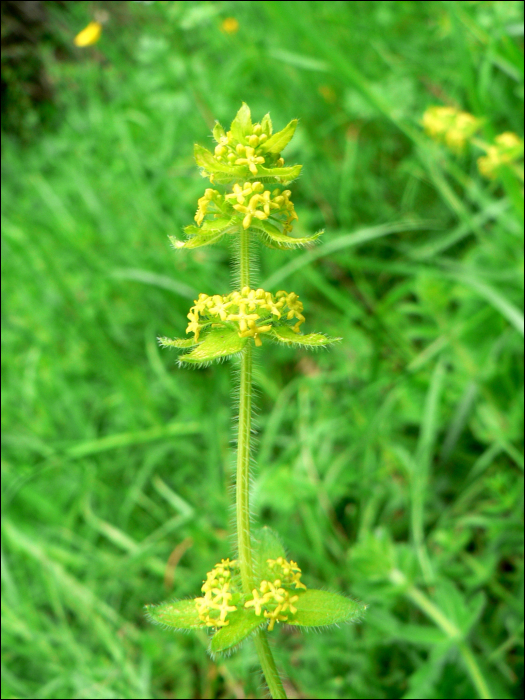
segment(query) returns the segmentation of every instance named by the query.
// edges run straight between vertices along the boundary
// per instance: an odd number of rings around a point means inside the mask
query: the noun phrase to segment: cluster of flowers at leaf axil
[[[237,561],[223,560],[208,573],[201,589],[204,595],[195,599],[197,614],[206,627],[218,628],[227,626],[230,622],[228,615],[237,611],[239,607],[246,609],[246,613],[251,608],[256,617],[262,617],[261,622],[265,619],[269,621],[268,629],[272,630],[276,622],[286,622],[297,613],[297,608],[294,604],[299,600],[299,595],[293,591],[308,589],[301,581],[301,570],[294,561],[288,561],[281,556],[274,559],[266,559],[267,568],[276,576],[272,580],[262,579],[253,590],[251,598],[243,597],[239,580]]]

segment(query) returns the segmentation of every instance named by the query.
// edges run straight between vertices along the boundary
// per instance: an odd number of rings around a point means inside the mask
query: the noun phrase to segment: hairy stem
[[[252,394],[252,349],[251,344],[247,343],[241,359],[240,394],[237,454],[236,501],[238,556],[244,594],[249,594],[253,587],[253,573],[250,530],[249,490],[249,472]]]
[[[250,527],[249,488],[250,447],[252,402],[252,345],[249,340],[241,356],[240,391],[237,454],[236,497],[236,511],[238,555],[243,591],[249,595],[254,585]],[[255,645],[266,681],[272,698],[287,698],[281,682],[268,642],[266,630],[259,630],[254,637]],[[241,229],[239,258],[240,276],[240,287],[250,286],[249,230]]]
[[[272,653],[269,644],[266,631],[259,629],[254,638],[255,645],[265,678],[267,684],[272,698],[287,698],[287,696],[278,673]]]

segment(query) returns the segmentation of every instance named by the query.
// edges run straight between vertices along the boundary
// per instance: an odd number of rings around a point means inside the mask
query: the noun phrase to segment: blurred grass
[[[292,186],[299,216],[297,234],[327,228],[320,246],[304,253],[261,251],[260,283],[297,290],[304,302],[308,328],[345,338],[334,351],[312,355],[271,348],[261,354],[257,373],[260,434],[253,494],[257,519],[277,529],[311,586],[337,589],[371,603],[364,624],[313,636],[280,629],[275,649],[291,697],[422,698],[521,697],[523,637],[522,189],[513,179],[488,183],[477,175],[475,150],[456,157],[424,136],[418,122],[428,104],[453,104],[484,118],[486,139],[504,131],[523,132],[523,10],[521,2],[240,2],[102,3],[111,15],[99,43],[60,63],[49,50],[44,59],[58,99],[60,122],[25,147],[7,134],[3,141],[3,356],[2,698],[220,698],[261,696],[251,645],[227,660],[213,661],[205,655],[206,635],[175,635],[147,625],[142,605],[197,594],[205,572],[219,558],[231,554],[231,372],[226,364],[196,372],[177,370],[173,355],[158,350],[156,335],[181,336],[194,293],[230,289],[229,251],[224,246],[175,255],[166,238],[190,222],[204,186],[192,159],[193,142],[207,143],[214,118],[228,124],[243,100],[258,118],[269,110],[277,127],[298,116],[301,124],[285,160],[304,163],[302,178]],[[53,27],[69,42],[92,17],[93,3],[78,2]],[[239,20],[239,31],[229,36],[219,28],[229,15]]]

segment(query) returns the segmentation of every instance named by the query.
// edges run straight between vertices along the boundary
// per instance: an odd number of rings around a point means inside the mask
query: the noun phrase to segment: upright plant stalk
[[[290,190],[282,189],[300,175],[301,165],[286,166],[280,154],[293,136],[298,120],[293,120],[281,131],[274,133],[269,114],[253,125],[248,105],[243,104],[227,133],[218,122],[212,132],[217,145],[213,153],[196,144],[194,153],[202,173],[214,184],[227,186],[225,193],[209,187],[199,201],[194,224],[186,227],[187,241],[170,237],[175,248],[196,248],[214,243],[228,235],[239,236],[237,249],[240,287],[228,294],[199,294],[188,314],[189,323],[185,331],[194,337],[174,339],[158,338],[161,346],[189,350],[178,358],[180,366],[201,366],[236,355],[241,358],[236,483],[237,560],[223,559],[208,572],[201,588],[202,595],[193,599],[173,601],[146,608],[150,619],[165,626],[180,630],[206,629],[213,633],[209,650],[212,655],[229,653],[252,635],[269,691],[273,698],[287,698],[272,655],[267,634],[280,624],[317,628],[360,619],[366,606],[339,594],[308,588],[301,580],[302,572],[297,563],[288,557],[279,536],[267,527],[258,530],[253,539],[250,532],[249,479],[252,401],[252,373],[253,353],[267,348],[272,343],[291,348],[320,348],[337,341],[319,333],[302,334],[299,327],[305,322],[302,305],[296,293],[280,290],[275,293],[251,288],[250,241],[256,236],[270,248],[284,250],[312,243],[323,232],[303,237],[290,236],[296,215]]]
[[[236,505],[238,557],[243,590],[245,594],[249,594],[253,586],[253,573],[250,528],[249,493],[249,470],[252,396],[252,348],[249,344],[244,350],[241,359],[241,366],[239,396],[239,407],[237,455],[236,490]]]
[[[239,410],[236,493],[237,536],[239,565],[243,590],[246,595],[250,594],[254,583],[253,578],[252,549],[250,529],[249,484],[250,450],[252,399],[252,345],[248,344],[244,349],[241,358],[241,366],[239,396]],[[273,698],[287,698],[271,651],[265,630],[257,630],[254,640],[256,649],[267,685]],[[250,286],[250,266],[249,231],[241,228],[239,252],[240,280],[241,289]]]
[[[269,690],[272,697],[282,699],[287,697],[278,672],[275,663],[269,644],[266,631],[262,629],[255,634],[254,643]]]
[[[236,495],[237,535],[239,565],[243,590],[245,594],[249,594],[253,586],[253,573],[250,526],[249,491],[249,481],[252,393],[252,344],[247,344],[242,352],[241,361],[239,396],[239,408],[237,454]],[[239,252],[240,285],[241,289],[250,286],[250,268],[249,231],[241,227],[240,231]]]

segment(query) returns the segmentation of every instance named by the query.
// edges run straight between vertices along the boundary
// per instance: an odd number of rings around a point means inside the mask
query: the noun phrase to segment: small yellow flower
[[[255,151],[253,147],[249,146],[242,149],[239,154],[245,153],[246,157],[242,158],[238,158],[234,161],[236,165],[247,164],[253,175],[257,174],[257,165],[265,162],[265,158],[261,156],[255,156]]]
[[[273,611],[269,611],[265,610],[263,615],[270,620],[268,627],[268,631],[272,631],[274,627],[276,621],[280,621],[283,622],[288,620],[287,616],[281,614],[282,606],[278,605]]]
[[[500,134],[495,138],[495,142],[504,149],[514,149],[519,147],[523,148],[523,141],[515,133],[511,132],[505,132]]]
[[[481,120],[470,114],[449,106],[431,106],[425,112],[422,120],[422,124],[427,134],[438,141],[444,141],[449,148],[457,152],[461,151],[476,132],[481,127]]]
[[[512,166],[517,174],[521,177],[521,172],[516,161],[523,157],[523,140],[512,132],[504,132],[496,137],[493,145],[484,146],[487,155],[479,157],[477,163],[480,174],[489,179],[495,179],[503,166]]]
[[[266,595],[260,596],[257,589],[253,589],[252,593],[253,599],[246,602],[245,605],[246,608],[253,606],[257,616],[260,616],[262,611],[262,605],[266,602],[267,598]]]
[[[239,306],[239,312],[236,314],[229,314],[226,318],[227,321],[231,321],[238,322],[241,337],[243,332],[247,331],[249,322],[251,321],[256,322],[259,318],[259,314],[255,313],[252,314],[246,313],[246,305],[242,303]]]
[[[228,34],[235,34],[239,29],[239,23],[234,17],[229,17],[224,19],[221,25],[221,30]]]
[[[100,38],[102,31],[102,25],[96,21],[92,21],[80,32],[74,37],[74,43],[76,46],[83,47],[95,44]]]
[[[201,226],[210,204],[217,196],[220,196],[220,193],[216,190],[207,187],[203,196],[198,199],[198,208],[194,218],[198,226]]]

